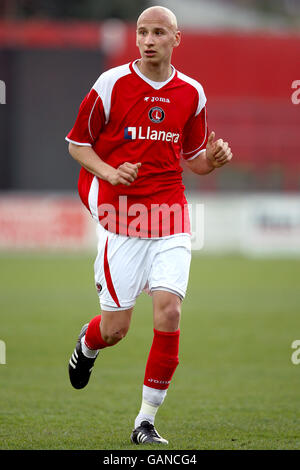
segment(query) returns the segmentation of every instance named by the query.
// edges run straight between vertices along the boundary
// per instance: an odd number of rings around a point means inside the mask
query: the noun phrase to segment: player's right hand
[[[127,162],[126,162],[122,164],[116,169],[114,169],[114,171],[110,177],[109,182],[114,186],[119,184],[123,184],[127,186],[131,186],[129,185],[136,179],[138,175],[138,171],[141,166],[141,162],[134,164]]]

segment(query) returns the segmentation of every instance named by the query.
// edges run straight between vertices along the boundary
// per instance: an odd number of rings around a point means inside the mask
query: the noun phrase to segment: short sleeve
[[[91,88],[91,90],[81,103],[77,117],[74,126],[66,137],[67,141],[78,145],[87,146],[92,146],[96,142],[105,123],[105,117],[101,98],[95,90]]]
[[[197,114],[191,117],[184,129],[182,143],[182,157],[186,160],[191,160],[197,157],[201,152],[205,150],[207,142],[208,137],[207,116],[207,110],[205,105],[201,111]]]

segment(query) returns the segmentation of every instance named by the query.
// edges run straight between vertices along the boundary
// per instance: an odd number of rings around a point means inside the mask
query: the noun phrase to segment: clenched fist
[[[223,139],[219,139],[214,142],[215,132],[211,132],[210,136],[208,138],[206,149],[206,156],[215,169],[222,166],[229,162],[232,158],[232,153],[230,148],[228,142],[224,142]]]
[[[138,169],[140,168],[141,164],[142,163],[131,164],[133,163],[126,162],[122,164],[116,169],[113,169],[113,171],[109,177],[108,180],[113,186],[120,184],[124,184],[124,185],[128,186],[137,178],[138,174]]]

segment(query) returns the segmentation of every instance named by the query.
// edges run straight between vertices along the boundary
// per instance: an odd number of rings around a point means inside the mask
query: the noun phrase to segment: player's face
[[[141,18],[137,25],[137,45],[140,51],[141,57],[144,62],[149,62],[155,64],[166,62],[170,62],[172,54],[173,48],[178,46],[180,42],[180,32],[176,30],[174,26],[170,24],[167,18],[149,18]]]

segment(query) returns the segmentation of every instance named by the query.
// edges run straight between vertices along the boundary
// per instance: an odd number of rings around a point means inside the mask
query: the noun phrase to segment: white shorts
[[[159,239],[144,239],[119,235],[106,231],[99,223],[97,227],[98,245],[98,253],[94,265],[96,287],[99,297],[101,309],[111,311],[128,309],[134,306],[137,298],[143,290],[151,294],[155,290],[164,290],[177,294],[182,300],[185,296],[188,281],[191,255],[191,240],[189,234],[181,234]]]

